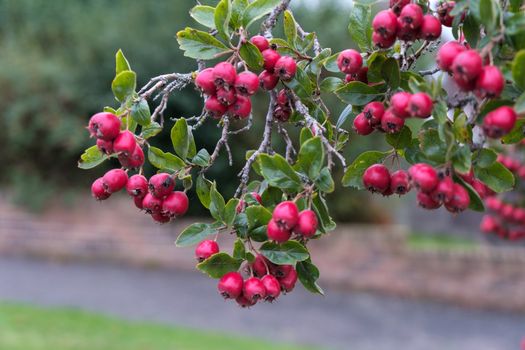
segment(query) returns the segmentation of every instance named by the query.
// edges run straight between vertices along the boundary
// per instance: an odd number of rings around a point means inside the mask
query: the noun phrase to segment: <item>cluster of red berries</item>
[[[275,119],[279,121],[284,122],[288,121],[288,120],[292,114],[293,110],[291,101],[288,96],[288,93],[286,89],[281,89],[277,95],[276,104],[273,110],[273,115]]]
[[[424,163],[419,163],[410,167],[408,171],[399,170],[391,174],[386,166],[379,164],[375,164],[366,169],[363,175],[363,183],[366,189],[372,192],[378,192],[386,196],[388,196],[394,193],[401,195],[407,193],[413,186],[418,191],[417,196],[417,201],[420,206],[425,209],[437,209],[443,204],[448,211],[453,213],[457,213],[466,209],[470,203],[470,198],[466,189],[459,184],[454,182],[451,177],[444,173],[438,171],[428,164]]]
[[[390,47],[395,43],[396,38],[403,41],[413,41],[417,39],[432,41],[437,39],[441,36],[443,19],[439,19],[431,14],[424,14],[422,8],[418,4],[410,3],[410,0],[390,0],[390,10],[384,10],[377,13],[372,22],[373,31],[372,40],[377,47],[385,49]]]
[[[503,154],[499,154],[497,158],[498,163],[499,162],[512,172],[519,176],[521,179],[525,179],[525,165],[522,165],[520,161],[512,158]]]
[[[296,73],[297,65],[293,57],[287,56],[282,56],[277,52],[276,47],[271,46],[267,39],[264,36],[258,35],[251,38],[250,42],[257,47],[263,56],[264,64],[263,63],[264,70],[259,75],[260,86],[265,90],[273,90],[277,85],[280,80],[287,82],[293,79]]]
[[[267,234],[269,239],[281,243],[288,241],[291,237],[293,233],[302,238],[310,238],[316,234],[318,223],[317,217],[314,211],[307,209],[299,212],[296,204],[291,201],[285,201],[278,204],[274,209],[272,214],[272,218],[269,222],[267,228]]]
[[[262,255],[258,254],[251,265],[252,277],[244,279],[241,273],[237,272],[231,272],[227,273],[219,280],[218,287],[219,293],[226,299],[235,299],[238,304],[242,307],[249,307],[254,305],[259,301],[263,300],[268,302],[272,302],[279,297],[281,293],[287,293],[293,290],[297,281],[297,272],[292,265],[276,265],[272,263]]]
[[[399,92],[392,95],[390,102],[390,107],[386,109],[381,102],[372,102],[366,105],[361,113],[356,116],[353,123],[353,128],[355,132],[361,135],[367,135],[371,133],[375,130],[388,133],[395,133],[400,131],[405,123],[405,119],[410,117],[423,118],[429,118],[433,109],[433,102],[430,96],[424,92],[420,92],[413,94],[406,92]]]
[[[357,51],[352,49],[348,49],[343,51],[338,55],[337,59],[337,63],[338,67],[341,72],[346,74],[345,81],[348,83],[352,81],[359,81],[368,84],[368,79],[367,75],[368,71],[368,67],[364,66],[363,68],[363,60],[361,54]]]
[[[144,153],[141,147],[137,142],[134,134],[127,130],[120,131],[121,121],[116,115],[106,112],[102,112],[94,115],[90,118],[88,129],[91,136],[97,139],[96,144],[99,150],[103,153],[109,155],[116,153],[122,166],[126,168],[140,168],[144,163]]]
[[[498,67],[491,65],[483,66],[483,60],[480,54],[476,50],[470,49],[457,41],[450,41],[445,44],[439,49],[436,60],[439,68],[444,71],[452,74],[454,80],[459,87],[464,91],[472,91],[480,98],[494,98],[499,97],[504,87],[505,81],[504,77]]]
[[[136,174],[128,178],[126,171],[119,169],[111,169],[104,176],[94,181],[91,188],[92,196],[98,200],[104,200],[110,197],[110,195],[125,188],[128,194],[132,197],[137,208],[144,210],[156,221],[160,223],[165,223],[177,217],[184,215],[188,209],[189,201],[185,192],[178,191],[174,191],[175,185],[175,180],[170,174],[164,173],[159,173],[152,176],[148,181],[144,175]]]
[[[525,209],[505,202],[494,196],[492,196],[486,199],[485,204],[492,213],[484,215],[480,224],[480,230],[485,233],[490,234],[494,234],[503,239],[514,240],[525,239]]]

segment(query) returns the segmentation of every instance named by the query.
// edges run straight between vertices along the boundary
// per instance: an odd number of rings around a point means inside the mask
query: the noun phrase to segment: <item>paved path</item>
[[[243,310],[230,303],[223,301],[215,292],[214,282],[196,273],[159,270],[146,270],[123,267],[92,264],[60,264],[30,260],[0,258],[0,300],[28,302],[43,305],[72,306],[135,320],[148,320],[191,327],[247,334],[259,337],[302,344],[316,344],[328,349],[363,350],[518,350],[520,338],[525,335],[525,316],[467,310],[430,303],[409,301],[358,293],[346,294],[328,291],[326,297],[312,296],[300,288],[292,294],[271,305],[263,304],[249,310]]]

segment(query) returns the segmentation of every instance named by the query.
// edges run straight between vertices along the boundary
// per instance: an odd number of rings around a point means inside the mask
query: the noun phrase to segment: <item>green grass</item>
[[[49,309],[17,304],[0,303],[0,349],[5,350],[159,350],[262,350],[303,350],[311,348],[271,343],[245,337],[238,337],[221,334],[141,322],[130,322],[91,313],[69,309]]]
[[[455,236],[448,234],[432,234],[416,232],[410,234],[407,240],[407,245],[410,249],[417,250],[454,251],[452,250],[474,250],[479,245],[476,241],[462,237]]]

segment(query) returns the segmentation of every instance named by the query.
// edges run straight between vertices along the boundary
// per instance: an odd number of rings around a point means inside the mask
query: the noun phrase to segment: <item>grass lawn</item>
[[[407,240],[407,246],[412,249],[417,250],[430,250],[439,251],[462,250],[473,250],[477,248],[479,244],[476,241],[462,237],[455,236],[447,234],[428,234],[416,232],[410,234]]]
[[[130,322],[91,313],[69,309],[49,309],[17,304],[0,303],[0,350],[7,350],[158,350],[248,350],[286,350],[313,349],[304,347],[276,344],[246,337],[238,337],[221,334],[141,322]]]

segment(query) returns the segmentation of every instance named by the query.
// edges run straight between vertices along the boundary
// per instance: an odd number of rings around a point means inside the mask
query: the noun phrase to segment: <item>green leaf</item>
[[[525,50],[520,50],[516,55],[513,60],[512,65],[512,76],[515,83],[515,84],[523,90],[525,90]]]
[[[246,259],[246,251],[245,246],[243,242],[240,238],[237,238],[234,243],[233,252],[233,254],[232,254],[235,259]]]
[[[215,19],[214,21],[215,8],[210,6],[201,5],[197,5],[190,10],[190,16],[199,23],[211,29],[215,29]]]
[[[300,136],[300,143],[301,145],[305,143],[305,142],[313,137],[313,134],[310,128],[306,127],[304,127],[301,129]]]
[[[156,147],[149,147],[148,152],[148,159],[151,164],[155,167],[161,170],[169,172],[176,172],[185,167],[184,161],[176,156],[168,152],[164,152]]]
[[[452,157],[452,164],[455,170],[459,172],[464,174],[469,172],[471,168],[472,162],[472,154],[468,145],[462,145],[458,146],[455,152]]]
[[[338,118],[336,125],[337,128],[341,128],[342,126],[348,118],[352,113],[353,107],[351,104],[348,104],[341,113]]]
[[[343,186],[348,187],[352,187],[358,189],[364,189],[362,181],[362,177],[366,169],[372,165],[382,162],[388,153],[384,152],[374,151],[366,151],[357,157],[348,167],[342,179]]]
[[[327,93],[332,92],[337,89],[343,86],[344,82],[339,78],[335,77],[328,77],[324,79],[323,79],[320,84],[320,88],[321,92],[323,92]]]
[[[493,149],[483,148],[479,150],[479,151],[475,153],[473,161],[475,165],[476,166],[480,168],[486,168],[492,165],[497,159],[497,154]]]
[[[319,276],[319,271],[317,267],[308,260],[297,263],[296,268],[299,280],[306,289],[311,292],[319,294],[324,295],[324,291],[322,289],[317,283]]]
[[[515,178],[513,174],[504,166],[500,162],[495,162],[488,167],[482,168],[478,166],[474,167],[474,172],[476,177],[487,185],[491,189],[496,192],[499,193],[511,190],[514,186],[515,182]]]
[[[246,42],[243,42],[240,48],[239,53],[241,57],[250,68],[254,70],[258,70],[262,67],[264,62],[262,54],[256,46],[247,40]]]
[[[209,209],[211,200],[210,195],[212,184],[210,181],[205,178],[203,174],[199,174],[196,181],[196,192],[198,197],[201,202],[201,203],[205,208]]]
[[[463,22],[463,30],[466,38],[469,44],[473,47],[477,47],[480,35],[480,26],[478,22],[472,14],[468,14],[465,18]]]
[[[405,149],[403,148],[409,147],[412,141],[412,133],[409,127],[405,126],[398,132],[393,134],[386,134],[385,138],[388,143],[392,146],[397,149]]]
[[[227,203],[225,206],[224,211],[224,221],[227,226],[231,226],[233,223],[237,211],[237,207],[239,203],[239,199],[235,198],[231,198]]]
[[[114,79],[112,83],[112,90],[115,97],[119,102],[123,102],[135,92],[136,86],[136,73],[132,71],[123,71],[118,73]]]
[[[245,10],[249,3],[249,1],[247,0],[233,0],[232,3],[232,12],[230,22],[231,26],[235,29],[239,29],[242,25],[242,17]]]
[[[340,53],[336,53],[327,58],[323,61],[323,64],[326,70],[327,70],[330,72],[336,73],[340,73],[340,71],[337,64],[337,59]]]
[[[309,254],[307,249],[300,243],[294,240],[290,240],[281,244],[273,242],[265,242],[260,248],[260,253],[270,260],[273,263],[279,265],[295,265],[299,261],[303,261],[309,258]]]
[[[205,273],[212,278],[220,278],[229,272],[237,271],[240,267],[242,260],[238,259],[232,257],[226,253],[221,252],[213,255],[199,264],[197,264],[197,268],[201,271]]]
[[[231,15],[231,0],[220,0],[215,9],[214,17],[215,27],[220,35],[225,39],[229,41],[229,26]]]
[[[249,230],[252,230],[259,227],[264,226],[268,224],[272,217],[272,213],[267,209],[260,205],[253,205],[246,208],[245,212],[247,217]]]
[[[185,247],[194,245],[200,242],[208,236],[216,234],[218,229],[223,225],[217,222],[212,224],[200,223],[196,223],[192,224],[183,230],[178,237],[175,243],[178,247]]]
[[[286,86],[295,91],[298,96],[302,98],[310,98],[314,90],[314,87],[309,77],[304,70],[299,67],[297,67],[296,75],[295,75],[294,79],[289,82],[286,82]]]
[[[319,220],[319,225],[318,230],[324,233],[334,230],[336,228],[336,224],[330,216],[326,202],[324,198],[319,193],[313,197],[312,201],[313,209],[316,213]]]
[[[525,13],[523,12],[519,12],[521,13],[516,13],[505,18],[505,34],[510,35],[518,35],[524,31],[525,31]]]
[[[268,182],[272,186],[291,191],[300,191],[302,187],[301,180],[289,163],[287,162],[285,158],[278,154],[271,156],[267,154],[260,154],[258,157],[258,162],[260,163],[262,175]]]
[[[210,156],[207,150],[203,148],[204,149],[199,150],[199,152],[193,157],[192,162],[194,164],[203,167],[207,167],[209,164],[210,160]]]
[[[515,124],[515,125],[511,131],[501,139],[501,142],[505,144],[515,144],[521,142],[525,137],[525,119],[518,119]]]
[[[282,1],[280,0],[255,0],[248,5],[245,10],[243,16],[243,24],[246,29],[254,22],[259,19],[268,14]]]
[[[117,75],[122,72],[127,71],[131,71],[131,69],[128,61],[124,55],[121,49],[120,48],[117,52],[115,57],[116,61],[116,75]]]
[[[446,144],[440,139],[438,131],[435,129],[430,129],[420,132],[419,136],[420,148],[424,155],[429,159],[434,161],[438,163],[444,163],[447,152]]]
[[[401,80],[399,66],[397,60],[391,57],[386,59],[382,65],[381,72],[382,77],[387,83],[390,88],[395,89],[400,86],[400,78]]]
[[[80,156],[80,160],[78,162],[78,167],[81,169],[90,169],[96,167],[104,161],[109,158],[109,157],[101,152],[96,145],[85,150],[84,153]]]
[[[179,118],[172,128],[170,133],[172,144],[176,154],[180,156],[184,160],[187,156],[190,144],[190,140],[188,126],[185,118]]]
[[[335,90],[335,93],[343,102],[357,106],[361,106],[366,104],[370,102],[383,95],[375,86],[373,87],[358,81],[353,81]]]
[[[159,123],[155,122],[151,122],[149,125],[142,127],[141,133],[140,136],[145,139],[147,139],[155,136],[161,132],[162,128]]]
[[[131,109],[131,115],[132,119],[140,125],[143,126],[148,126],[151,122],[150,117],[151,117],[149,105],[145,99],[141,98],[140,100],[132,104]]]
[[[232,50],[208,33],[191,28],[188,27],[177,33],[177,39],[180,47],[186,57],[205,60],[213,59]]]
[[[494,0],[479,0],[479,4],[480,18],[482,23],[485,27],[487,32],[491,32],[496,28],[498,19],[498,9]]]
[[[298,155],[296,164],[294,166],[295,169],[302,172],[308,176],[312,180],[318,177],[324,162],[324,149],[320,137],[313,137],[302,144]]]
[[[287,40],[292,46],[293,47],[296,39],[297,37],[297,26],[294,18],[292,13],[288,10],[287,9],[284,13],[284,30],[285,36]]]
[[[515,102],[515,104],[514,108],[517,114],[524,114],[525,112],[525,92],[522,94],[521,94]]]
[[[215,182],[210,188],[210,204],[209,208],[211,216],[218,221],[226,222],[225,221],[224,213],[225,209],[225,201],[222,195],[217,191]]]
[[[308,67],[310,71],[313,75],[318,76],[321,74],[322,68],[324,62],[331,54],[331,49],[329,48],[325,48],[320,51],[313,59],[310,63],[309,67]],[[342,85],[342,81],[337,78],[335,79],[341,81],[341,85]],[[321,85],[321,90],[323,90],[322,83]],[[328,77],[324,80],[326,80],[331,77]]]
[[[326,167],[321,170],[321,171],[318,178],[316,180],[315,178],[315,183],[319,190],[323,192],[330,193],[334,191],[335,187],[334,181],[331,175],[331,171]]]
[[[446,104],[442,101],[438,101],[440,102],[435,103],[433,109],[432,115],[435,120],[440,124],[444,124],[448,120],[447,113],[447,108]]]
[[[367,6],[354,1],[354,5],[350,12],[350,22],[348,28],[350,35],[352,39],[359,47],[362,51],[366,51],[370,48],[372,32],[371,19],[371,6]]]

